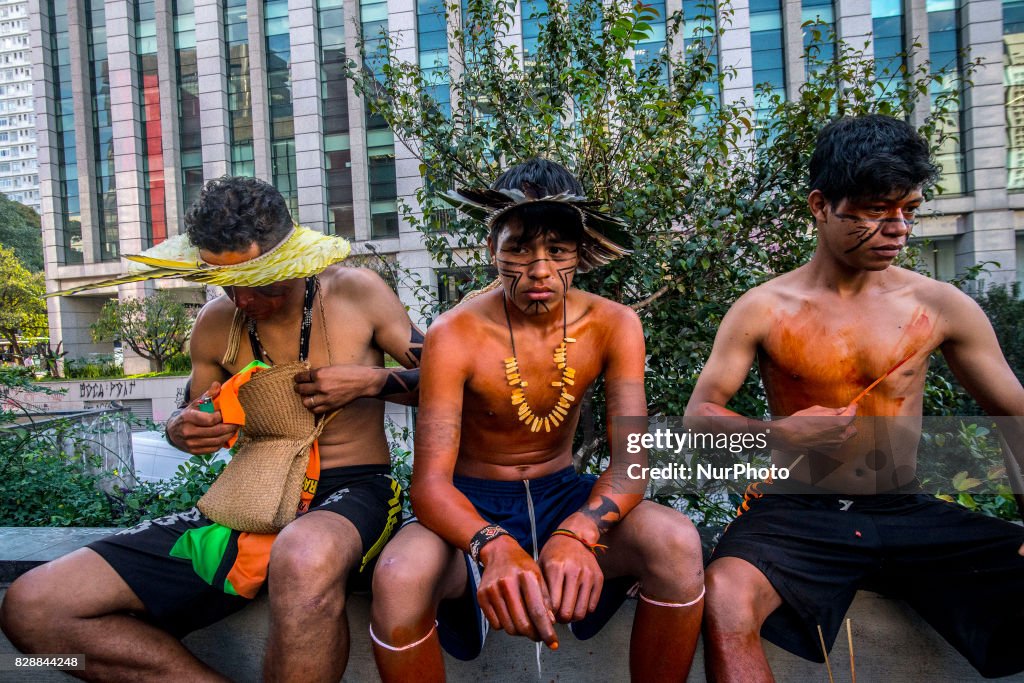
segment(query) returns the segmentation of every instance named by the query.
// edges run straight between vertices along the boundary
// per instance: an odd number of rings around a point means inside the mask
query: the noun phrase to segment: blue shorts
[[[498,524],[510,533],[529,555],[534,556],[534,547],[529,508],[531,499],[533,504],[537,543],[541,547],[566,518],[584,506],[597,479],[594,475],[578,475],[572,466],[556,473],[531,480],[501,481],[455,476],[453,483],[473,504],[480,515],[491,524]],[[458,599],[442,601],[438,611],[438,633],[441,644],[448,653],[461,660],[472,660],[481,652],[489,627],[477,601],[477,594],[482,568],[466,554],[465,558],[469,580],[465,594]],[[625,577],[606,581],[596,610],[578,622],[573,622],[570,627],[576,637],[582,640],[593,636],[608,622],[626,598],[637,579]]]

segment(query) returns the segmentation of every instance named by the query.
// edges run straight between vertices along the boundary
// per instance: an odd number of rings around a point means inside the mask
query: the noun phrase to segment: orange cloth
[[[215,410],[220,410],[223,422],[232,424],[245,425],[245,413],[238,396],[239,388],[250,380],[253,374],[270,367],[260,361],[254,361],[221,385],[220,394],[213,401]],[[238,432],[229,439],[229,446],[234,446],[238,436]]]

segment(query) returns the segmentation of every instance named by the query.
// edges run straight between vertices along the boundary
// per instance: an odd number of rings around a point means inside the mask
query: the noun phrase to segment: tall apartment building
[[[41,0],[32,7],[31,26],[48,288],[58,289],[120,273],[119,254],[136,252],[180,231],[184,212],[205,180],[225,174],[251,174],[273,182],[285,195],[301,224],[352,238],[358,252],[369,243],[431,283],[437,275],[417,233],[398,216],[397,201],[412,202],[419,183],[418,162],[378,117],[371,115],[341,74],[343,60],[357,56],[356,25],[371,39],[383,29],[396,39],[398,57],[430,71],[448,65],[446,4],[438,0]],[[755,102],[755,84],[769,82],[793,98],[807,75],[801,56],[808,37],[802,23],[816,18],[835,27],[841,38],[860,46],[870,34],[875,58],[889,61],[913,42],[922,46],[915,60],[929,60],[934,69],[957,61],[958,49],[967,46],[986,63],[964,94],[958,117],[960,140],[940,151],[945,194],[930,202],[918,232],[932,241],[928,255],[934,273],[943,278],[977,262],[996,261],[990,277],[1000,282],[1021,279],[1024,248],[1024,0],[732,0],[732,21],[718,45],[718,64],[736,69],[719,96]],[[86,329],[107,297],[138,295],[144,286],[49,300],[51,333],[74,358],[94,350]],[[510,40],[528,54],[535,42],[544,0],[526,0]],[[663,18],[678,10],[695,18],[707,0],[653,0]],[[637,52],[638,59],[665,47],[665,27],[658,26]],[[444,103],[446,87],[434,93]]]
[[[9,198],[40,211],[39,175],[37,165],[35,107],[32,79],[33,54],[30,45],[29,18],[29,4],[27,0],[0,0],[0,192]]]

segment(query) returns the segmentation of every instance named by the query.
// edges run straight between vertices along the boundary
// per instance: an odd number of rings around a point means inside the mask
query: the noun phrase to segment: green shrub
[[[123,365],[117,363],[112,355],[100,356],[90,359],[70,359],[65,362],[65,379],[91,379],[116,378],[124,376]]]

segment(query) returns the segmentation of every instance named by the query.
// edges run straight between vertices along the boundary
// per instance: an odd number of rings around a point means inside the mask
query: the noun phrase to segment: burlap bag
[[[239,388],[239,400],[246,414],[246,420],[233,458],[197,505],[201,512],[215,522],[240,531],[258,533],[276,533],[295,518],[309,457],[309,449],[320,433],[326,420],[317,423],[313,414],[303,406],[301,398],[294,390],[294,377],[298,372],[308,369],[307,363],[290,363],[259,372]]]

